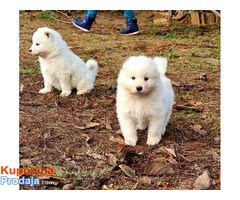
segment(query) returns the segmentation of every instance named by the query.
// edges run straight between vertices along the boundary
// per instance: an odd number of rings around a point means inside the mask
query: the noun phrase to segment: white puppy
[[[33,34],[32,41],[33,43],[29,51],[31,54],[39,56],[39,60],[42,74],[44,79],[44,88],[39,91],[41,93],[47,93],[52,91],[53,87],[61,91],[61,96],[69,96],[71,93],[73,88],[77,88],[77,94],[79,95],[90,92],[94,87],[94,82],[97,74],[98,66],[96,61],[92,60],[88,60],[86,64],[83,61],[83,60],[73,53],[69,48],[66,43],[62,38],[60,34],[54,30],[46,27],[38,28],[36,32]]]
[[[124,138],[126,144],[134,146],[136,145],[138,139],[136,129],[145,130],[148,126],[148,134],[147,145],[154,145],[158,144],[164,134],[167,125],[171,115],[174,98],[174,92],[172,88],[171,81],[165,76],[167,65],[167,58],[156,57],[152,59],[144,56],[133,56],[126,60],[123,65],[118,77],[117,96],[116,102],[117,110],[117,115]]]

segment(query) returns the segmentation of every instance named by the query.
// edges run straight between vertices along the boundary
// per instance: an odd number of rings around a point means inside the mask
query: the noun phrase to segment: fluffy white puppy
[[[124,63],[118,77],[117,96],[116,102],[117,110],[117,115],[124,138],[126,144],[134,146],[136,145],[138,138],[136,129],[145,130],[148,126],[148,134],[147,145],[154,145],[158,144],[164,134],[167,125],[171,115],[174,98],[174,92],[172,88],[171,81],[165,76],[167,65],[167,58],[157,57],[151,58],[143,56],[134,56],[127,59]]]
[[[61,91],[61,96],[69,96],[71,93],[73,88],[77,88],[77,94],[79,95],[87,93],[91,91],[94,87],[94,82],[97,74],[98,66],[96,61],[89,59],[86,64],[83,61],[83,60],[73,53],[69,48],[66,42],[62,38],[60,34],[54,30],[46,27],[42,28],[38,28],[36,32],[33,34],[32,41],[32,45],[29,51],[31,54],[39,56],[39,60],[42,74],[44,79],[44,88],[39,91],[41,93],[47,93],[52,91],[53,87]]]

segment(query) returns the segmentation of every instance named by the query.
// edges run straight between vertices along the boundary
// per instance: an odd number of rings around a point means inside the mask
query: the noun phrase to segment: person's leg
[[[94,19],[95,19],[98,12],[97,10],[88,10],[87,13],[88,16]]]
[[[135,14],[133,10],[125,10],[124,13],[124,15],[126,19],[126,23],[127,27],[119,32],[121,33],[119,34],[126,35],[131,35],[138,34],[139,32],[138,24],[137,23],[137,19],[135,18]]]
[[[72,21],[73,25],[82,30],[86,32],[89,32],[93,22],[94,22],[98,11],[96,10],[89,10],[88,9],[87,14],[85,14],[82,20],[76,19],[78,18],[73,18]]]
[[[124,10],[124,15],[126,19],[134,19],[135,18],[135,14],[133,10]]]

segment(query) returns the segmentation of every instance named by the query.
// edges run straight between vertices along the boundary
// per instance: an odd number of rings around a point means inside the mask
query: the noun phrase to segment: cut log
[[[201,25],[204,26],[206,25],[205,18],[205,13],[202,13],[201,16]]]
[[[216,23],[215,16],[213,13],[206,13],[206,22],[208,25],[212,25]]]
[[[192,11],[191,14],[191,21],[192,25],[200,26],[201,25],[200,22],[200,17],[198,12],[196,11]]]

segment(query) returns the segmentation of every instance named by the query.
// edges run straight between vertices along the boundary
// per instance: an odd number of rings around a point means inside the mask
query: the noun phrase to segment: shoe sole
[[[124,34],[118,33],[121,35],[134,35],[139,34],[140,31],[135,32],[126,34]]]
[[[85,32],[90,32],[90,30],[86,29],[85,29],[77,25],[72,21],[72,24],[79,29],[80,29]]]

